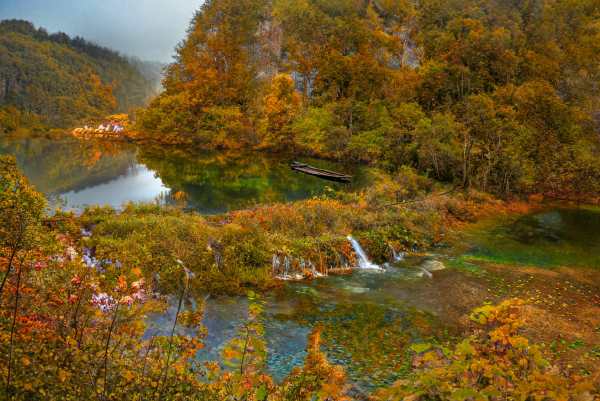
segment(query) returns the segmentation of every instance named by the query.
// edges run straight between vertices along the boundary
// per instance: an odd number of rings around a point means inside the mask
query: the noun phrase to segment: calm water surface
[[[546,267],[573,266],[600,268],[600,209],[587,207],[569,209],[563,208],[552,209],[516,218],[500,224],[493,221],[484,223],[470,233],[468,242],[475,245],[466,253],[472,258],[493,262]]]
[[[175,147],[163,148],[156,146],[137,147],[129,144],[80,140],[69,136],[47,138],[40,136],[20,138],[0,138],[0,153],[15,155],[19,165],[34,185],[57,205],[67,210],[80,210],[89,205],[108,205],[118,209],[126,202],[151,202],[156,201],[167,203],[184,200],[189,208],[208,214],[217,213],[247,207],[256,204],[298,200],[320,195],[332,189],[341,189],[349,187],[291,171],[288,165],[291,160],[255,154],[222,154],[206,152],[193,152]],[[314,164],[358,175],[356,182],[360,182],[361,169],[325,162],[308,160]]]
[[[600,211],[596,209],[568,209],[557,208],[525,216],[487,222],[478,226],[467,234],[461,246],[423,257],[409,257],[383,271],[357,271],[350,276],[330,277],[303,283],[290,283],[266,296],[263,320],[268,351],[267,371],[280,380],[304,361],[308,334],[317,326],[322,329],[323,349],[330,361],[343,366],[358,392],[366,393],[377,387],[390,384],[410,370],[407,350],[414,342],[446,340],[454,335],[460,317],[487,299],[471,289],[481,286],[482,264],[489,262],[550,268],[561,266],[600,268]],[[117,208],[127,201],[143,202],[157,200],[171,202],[175,193],[184,193],[189,206],[204,213],[214,213],[260,203],[301,199],[321,194],[336,185],[290,171],[285,160],[253,155],[192,154],[180,149],[142,148],[120,144],[84,142],[68,137],[57,140],[41,138],[0,139],[0,153],[13,153],[30,180],[47,195],[63,198],[66,209],[77,209],[90,204],[107,204]],[[247,314],[247,300],[237,297],[210,297],[206,303],[204,323],[208,330],[205,349],[197,356],[202,360],[219,360],[224,346],[236,333]],[[176,311],[172,307],[166,314],[153,317],[148,334],[169,332]],[[431,260],[442,261],[448,268],[427,276],[422,269]],[[360,184],[361,171],[349,167],[327,164],[322,167],[335,168],[358,175]],[[194,304],[193,296],[189,301],[189,307]],[[203,299],[205,294],[194,294]]]

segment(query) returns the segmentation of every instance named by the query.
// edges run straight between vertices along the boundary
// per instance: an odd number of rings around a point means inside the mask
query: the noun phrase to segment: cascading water
[[[280,267],[280,263],[279,256],[275,254],[274,253],[272,260],[272,265],[273,275],[277,275],[279,273]]]
[[[389,244],[388,245],[388,246],[391,251],[393,262],[398,262],[402,261],[405,257],[406,256],[404,252],[397,252],[393,246]]]
[[[290,258],[286,255],[284,259],[284,275],[285,277],[289,277],[290,273],[291,263]]]
[[[359,243],[350,235],[346,238],[350,241],[358,259],[360,269],[381,270],[383,269],[380,266],[371,262]]]

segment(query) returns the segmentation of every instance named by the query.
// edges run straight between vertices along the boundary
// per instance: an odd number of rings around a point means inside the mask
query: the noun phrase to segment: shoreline
[[[450,244],[475,223],[503,215],[510,218],[543,209],[550,205],[537,201],[505,201],[474,191],[427,198],[425,188],[420,189],[426,198],[419,202],[387,207],[401,183],[380,172],[374,172],[373,184],[362,191],[345,195],[337,199],[315,199],[268,205],[211,216],[148,204],[126,206],[122,212],[106,208],[91,208],[79,216],[59,212],[56,224],[39,231],[50,244],[37,248],[30,275],[36,279],[46,276],[53,279],[52,304],[56,298],[66,308],[79,310],[79,297],[85,298],[81,308],[89,316],[105,316],[92,324],[99,334],[111,331],[119,309],[114,309],[117,299],[128,319],[140,326],[134,337],[128,330],[123,316],[121,335],[136,347],[156,340],[144,338],[145,313],[161,313],[169,318],[167,294],[209,294],[238,295],[249,291],[249,311],[263,311],[264,303],[252,304],[261,294],[285,285],[273,279],[270,263],[273,252],[320,262],[319,266],[335,266],[342,254],[351,259],[354,251],[346,236],[350,234],[358,240],[374,263],[381,263],[390,256],[390,243],[395,251],[424,251],[443,244]],[[515,293],[513,289],[521,289],[522,277],[530,277],[549,292],[555,282],[562,282],[563,272],[553,281],[535,271],[492,266],[484,276],[449,268],[436,273],[434,281],[425,279],[419,289],[408,280],[400,286],[419,293],[419,299],[407,299],[418,305],[419,300],[429,300],[421,308],[426,312],[431,305],[438,305],[459,327],[458,336],[438,345],[435,338],[425,338],[437,347],[456,347],[456,341],[472,339],[473,317],[468,311],[485,301],[507,303],[507,297],[521,295],[534,305],[518,305],[507,317],[522,316],[527,325],[523,330],[532,341],[563,341],[549,351],[543,343],[539,347],[551,356],[560,375],[577,381],[578,370],[591,368],[588,355],[596,350],[590,342],[598,336],[588,328],[580,333],[573,330],[592,320],[596,309],[587,296],[578,298],[575,313],[557,318],[553,311],[565,312],[563,305],[537,303],[545,301],[537,292]],[[432,345],[422,344],[423,338],[402,345],[409,368],[401,373],[396,366],[391,372],[409,375],[420,373],[418,362]],[[192,342],[203,340],[202,314],[199,310],[198,316],[188,319],[199,331],[199,337],[180,337]],[[580,287],[576,285],[559,292],[568,302]],[[96,341],[90,332],[85,340],[89,343]],[[487,303],[480,311],[496,310]],[[68,327],[70,312],[62,327]],[[547,325],[550,317],[557,328]],[[497,279],[509,276],[510,283]],[[315,328],[312,335],[319,335],[321,329]],[[593,279],[598,275],[583,271]],[[199,350],[191,347],[190,356]],[[146,299],[138,305],[135,299]]]
[[[185,151],[201,151],[230,153],[237,152],[264,154],[278,158],[288,158],[292,160],[296,157],[307,158],[329,162],[369,167],[377,167],[374,163],[359,159],[350,161],[343,157],[317,153],[304,149],[296,148],[292,149],[267,146],[261,143],[253,145],[249,143],[234,147],[202,143],[191,135],[174,134],[167,137],[177,137],[179,141],[171,141],[158,138],[159,133],[143,134],[137,129],[123,131],[122,135],[112,136],[102,136],[95,134],[85,137],[75,135],[70,131],[64,133],[82,140],[92,140],[125,142],[141,146],[145,145],[166,147],[178,149],[189,146]],[[532,202],[553,201],[571,203],[578,205],[589,205],[600,206],[600,194],[590,193],[538,192],[534,190],[529,192],[512,194],[510,198],[527,199]],[[434,181],[437,183],[450,185],[452,184]],[[189,140],[181,140],[182,137]]]

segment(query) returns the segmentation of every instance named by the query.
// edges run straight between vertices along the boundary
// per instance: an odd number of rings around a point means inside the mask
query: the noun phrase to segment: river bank
[[[108,135],[101,133],[82,137],[86,140],[107,140],[134,143],[143,147],[159,147],[176,151],[182,148],[192,151],[203,153],[207,152],[240,153],[255,153],[261,155],[269,155],[276,158],[284,157],[289,162],[298,158],[308,158],[314,160],[379,168],[391,172],[398,173],[403,171],[388,162],[380,163],[375,160],[352,157],[346,154],[331,152],[321,152],[311,148],[302,147],[297,144],[282,147],[266,143],[257,138],[253,139],[230,141],[214,138],[208,139],[197,135],[178,132],[169,133],[141,130],[136,124],[126,119],[126,130],[120,133]],[[533,202],[550,201],[561,203],[579,205],[600,205],[600,195],[596,192],[584,189],[585,185],[560,187],[540,185],[531,187],[523,187],[520,192],[512,194],[508,191],[497,190],[496,195],[506,198],[525,196]],[[78,133],[75,137],[81,137]],[[458,175],[455,180],[459,179]]]
[[[89,208],[77,219],[85,230],[94,232],[94,236],[84,241],[98,259],[113,259],[116,254],[123,263],[137,262],[155,274],[164,265],[173,265],[177,259],[197,274],[198,285],[212,291],[238,291],[250,286],[266,288],[276,284],[276,277],[282,278],[326,276],[331,273],[359,265],[355,251],[347,236],[352,235],[377,265],[394,262],[396,255],[404,252],[419,253],[448,245],[450,239],[461,226],[493,214],[530,211],[539,205],[516,202],[505,202],[477,193],[448,195],[443,188],[404,204],[396,204],[396,193],[403,189],[403,183],[379,172],[371,172],[371,187],[353,194],[345,192],[326,194],[318,198],[290,203],[266,205],[210,216],[203,216],[173,208],[163,208],[159,206],[126,206],[120,213],[104,208]],[[150,254],[144,253],[147,246],[156,250]],[[420,193],[422,189],[412,188]]]
[[[18,309],[2,308],[2,316],[8,319],[16,309],[20,317],[14,343],[14,387],[10,391],[19,394],[108,392],[120,398],[124,389],[149,396],[156,391],[216,398],[252,393],[251,400],[286,399],[298,388],[338,400],[389,399],[424,389],[418,377],[432,377],[436,383],[460,386],[462,379],[438,377],[454,370],[432,369],[423,360],[435,360],[435,367],[451,366],[459,359],[466,340],[479,354],[464,368],[478,373],[483,363],[503,363],[527,377],[546,377],[535,390],[518,383],[514,394],[555,391],[588,395],[595,391],[598,311],[597,269],[569,269],[487,263],[480,253],[453,252],[480,221],[484,225],[489,218],[513,220],[541,212],[541,238],[552,238],[554,230],[562,230],[554,217],[546,218],[542,203],[504,202],[479,193],[448,192],[447,188],[414,188],[413,202],[391,205],[400,186],[407,189],[406,176],[399,179],[372,171],[372,184],[356,192],[338,192],[312,199],[267,205],[210,216],[157,205],[127,205],[119,212],[109,208],[90,207],[80,215],[59,211],[34,230],[18,271],[26,275],[22,285],[20,275],[10,274],[3,297],[9,302],[24,284],[24,296]],[[311,268],[306,281],[298,282],[281,281],[273,269],[273,255],[287,257],[291,268],[307,267],[309,260],[321,275],[345,262],[356,269],[349,275],[315,278]],[[44,380],[29,381],[24,359],[51,370],[65,363],[51,355],[65,355],[69,367],[61,367]],[[362,269],[350,234],[370,261],[386,269]],[[487,334],[505,333],[510,355],[500,351]],[[81,371],[107,378],[94,384],[74,376]],[[477,241],[472,249],[489,249],[488,241]],[[107,337],[115,352],[104,351]],[[494,242],[494,229],[482,232]],[[3,325],[3,335],[10,335],[10,325]],[[524,358],[530,362],[526,370],[520,364]],[[169,383],[160,390],[152,383]],[[505,300],[518,296],[526,302]],[[163,381],[165,370],[173,372]],[[246,343],[252,346],[246,358]],[[552,360],[552,371],[544,358]],[[33,335],[30,326],[38,327]]]

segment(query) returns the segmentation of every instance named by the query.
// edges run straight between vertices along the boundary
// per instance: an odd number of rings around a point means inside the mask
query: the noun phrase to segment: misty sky
[[[25,19],[45,28],[50,32],[62,31],[72,36],[79,35],[90,41],[106,46],[128,55],[137,56],[144,60],[170,62],[176,44],[184,38],[186,30],[194,13],[202,4],[202,0],[0,0],[0,19]]]

